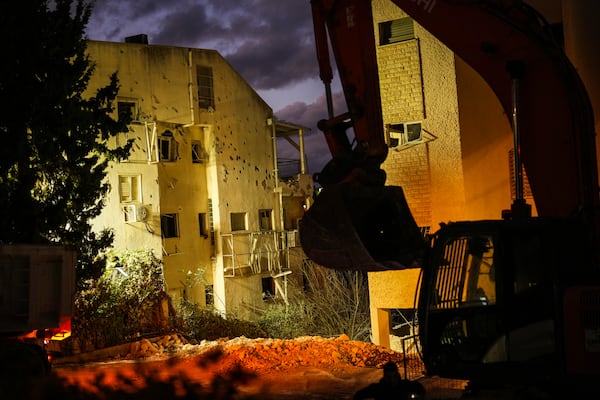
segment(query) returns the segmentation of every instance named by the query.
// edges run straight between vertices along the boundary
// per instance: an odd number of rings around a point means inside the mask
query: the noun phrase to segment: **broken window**
[[[177,152],[177,144],[175,140],[171,131],[167,130],[161,134],[158,139],[158,145],[159,155],[160,161],[166,161],[171,162],[176,160]]]
[[[195,163],[203,163],[206,159],[206,154],[203,149],[200,141],[194,140],[196,141],[192,141],[191,149],[192,153],[192,162]]]
[[[404,146],[413,144],[417,144],[422,142],[422,129],[421,122],[413,122],[409,123],[405,123],[391,124],[388,126],[389,134],[389,146],[392,148],[400,146]]]
[[[231,213],[230,217],[231,227],[231,231],[243,231],[247,229],[246,224],[246,214],[245,212],[242,212],[238,213]]]
[[[261,231],[265,231],[274,229],[273,228],[272,217],[272,210],[268,209],[263,209],[259,210],[259,227]]]
[[[131,101],[119,100],[117,103],[118,121],[123,122],[129,125],[132,121],[137,120],[137,105],[135,101]]]
[[[213,79],[213,72],[211,67],[201,66],[197,66],[197,75],[198,97],[198,107],[201,109],[207,109],[207,110],[215,108],[214,102]]]
[[[172,213],[168,214],[161,214],[161,234],[163,238],[170,238],[179,237],[178,214],[176,213]]]
[[[267,301],[272,300],[275,298],[275,285],[274,278],[272,277],[264,277],[266,278],[262,278],[262,297],[263,301]]]

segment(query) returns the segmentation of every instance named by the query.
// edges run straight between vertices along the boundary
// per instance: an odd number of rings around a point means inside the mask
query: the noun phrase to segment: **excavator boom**
[[[589,224],[589,231],[597,242],[600,223],[597,168],[593,112],[583,84],[562,48],[541,16],[521,0],[390,0],[445,44],[482,76],[497,96],[516,135],[516,159],[523,161],[539,216],[564,217],[579,213]],[[419,261],[424,244],[408,208],[401,188],[385,186],[385,173],[380,167],[387,154],[382,116],[371,0],[311,0],[319,65],[322,79],[327,87],[329,118],[320,122],[333,159],[315,178],[328,194],[317,200],[304,219],[301,237],[305,251],[316,261],[332,268],[376,270],[410,266]],[[367,235],[381,227],[377,219],[393,218],[399,217],[390,225],[403,230],[400,234],[386,233],[383,242],[395,247],[404,260],[390,258],[391,250],[378,255],[379,247],[372,249],[363,243]],[[332,111],[330,84],[333,77],[328,42],[334,55],[348,110],[337,115]],[[378,207],[379,214],[365,213],[370,204],[378,204],[371,199],[383,199],[387,207]],[[368,262],[353,263],[335,257],[340,252],[352,255]],[[364,194],[355,199],[349,185],[360,186]],[[334,207],[346,211],[345,216],[327,217]],[[413,263],[406,262],[406,254],[413,254]],[[336,236],[337,246],[331,248],[332,236]],[[348,130],[353,130],[353,141],[348,136]],[[361,232],[366,223],[369,227]]]

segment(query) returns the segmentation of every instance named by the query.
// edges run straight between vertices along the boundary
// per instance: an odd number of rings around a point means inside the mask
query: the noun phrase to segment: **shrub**
[[[308,319],[305,309],[306,308],[304,302],[300,301],[289,305],[283,304],[273,304],[269,306],[257,322],[259,327],[265,331],[269,337],[281,339],[292,339],[297,337],[311,334],[310,329],[313,324]]]
[[[177,329],[187,337],[198,341],[203,340],[215,340],[221,338],[231,338],[241,336],[252,338],[265,337],[267,334],[261,327],[254,323],[236,318],[232,316],[223,317],[211,309],[202,308],[197,304],[188,300],[182,299],[177,308]]]
[[[108,264],[102,276],[98,279],[85,281],[76,296],[73,323],[73,332],[83,350],[91,350],[125,342],[139,335],[166,331],[170,329],[170,324],[164,308],[170,303],[166,293],[161,261],[149,250],[112,252],[107,258]]]

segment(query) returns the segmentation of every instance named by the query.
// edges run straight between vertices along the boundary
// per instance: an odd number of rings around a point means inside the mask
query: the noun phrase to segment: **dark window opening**
[[[207,221],[207,217],[206,213],[198,213],[198,218],[199,232],[200,236],[204,238],[208,238]]]
[[[195,163],[203,163],[206,159],[207,157],[205,152],[203,149],[200,141],[194,141],[193,140],[191,149],[192,153],[192,162]]]
[[[205,288],[205,302],[206,306],[214,306],[214,289],[213,285],[206,285]]]
[[[231,231],[243,231],[247,229],[246,224],[246,215],[245,211],[240,213],[231,213],[230,217],[231,227]]]
[[[122,101],[118,101],[117,106],[118,117],[118,121],[126,124],[130,124],[133,120],[137,119],[136,106],[136,102]]]
[[[165,214],[161,215],[161,234],[163,238],[170,238],[179,237],[178,216],[175,212],[171,214]]]
[[[275,298],[275,286],[274,279],[271,277],[265,277],[267,278],[262,278],[262,297],[264,301],[266,301],[271,300]]]
[[[159,155],[160,161],[175,161],[176,157],[176,148],[177,150],[176,142],[171,131],[167,130],[161,134],[161,135],[158,139],[159,151]]]

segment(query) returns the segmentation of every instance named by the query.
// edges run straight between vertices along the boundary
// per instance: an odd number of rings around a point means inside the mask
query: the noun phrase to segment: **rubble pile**
[[[379,367],[390,361],[399,364],[404,363],[404,355],[391,350],[371,343],[350,340],[347,335],[331,338],[308,336],[288,340],[263,338],[253,339],[241,337],[196,343],[188,341],[182,336],[174,334],[150,339],[144,339],[131,343],[126,357],[131,359],[177,357],[187,358],[196,357],[214,357],[218,355],[220,365],[243,365],[245,369],[255,371],[284,369],[300,367],[331,367],[347,365],[359,367]]]

